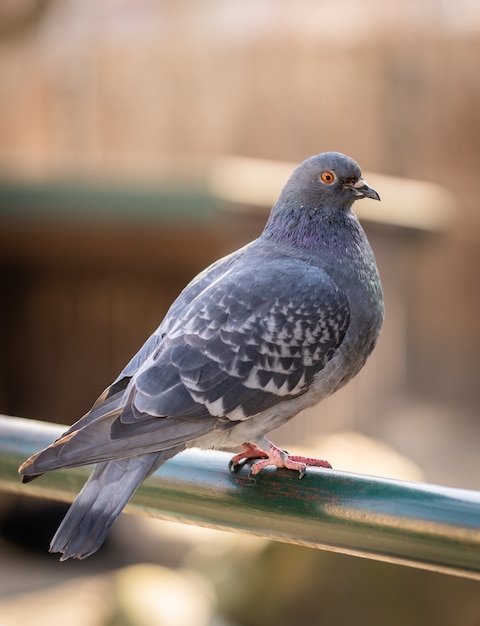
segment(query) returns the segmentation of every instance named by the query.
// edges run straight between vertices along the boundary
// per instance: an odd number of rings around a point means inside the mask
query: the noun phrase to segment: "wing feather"
[[[279,403],[305,393],[311,385],[315,375],[330,360],[341,343],[349,325],[349,305],[345,295],[324,271],[302,260],[286,256],[270,259],[266,269],[262,272],[263,252],[252,246],[249,255],[245,254],[246,248],[216,264],[201,274],[182,292],[157,330],[128,364],[116,380],[99,398],[90,412],[70,428],[62,438],[24,464],[22,472],[31,476],[48,470],[181,447],[216,428],[255,416]]]
[[[166,334],[153,362],[142,368],[132,380],[134,391],[131,402],[140,410],[159,417],[173,415],[181,417],[183,411],[193,418],[203,419],[213,415],[237,420],[239,414],[248,418],[280,402],[306,392],[316,372],[323,368],[340,344],[349,325],[349,308],[347,299],[325,272],[302,261],[284,258],[277,261],[275,275],[282,275],[282,281],[272,281],[270,273],[260,272],[250,264],[239,267],[205,289],[184,309]],[[179,393],[180,384],[187,393]],[[178,402],[176,395],[181,396],[182,402]],[[176,384],[169,387],[171,380]]]

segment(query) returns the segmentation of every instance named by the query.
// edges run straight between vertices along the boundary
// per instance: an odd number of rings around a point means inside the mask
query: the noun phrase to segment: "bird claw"
[[[229,463],[229,471],[235,472],[242,468],[249,459],[259,459],[251,465],[249,476],[252,478],[257,475],[265,468],[271,466],[298,471],[300,479],[304,477],[308,466],[314,466],[332,469],[330,463],[324,460],[296,455],[292,455],[271,443],[268,452],[251,443],[243,444],[244,451],[234,456]]]
[[[268,455],[265,451],[260,448],[255,444],[247,442],[242,445],[244,450],[233,457],[230,461],[228,465],[229,471],[233,473],[238,472],[249,460],[256,459],[267,459]]]

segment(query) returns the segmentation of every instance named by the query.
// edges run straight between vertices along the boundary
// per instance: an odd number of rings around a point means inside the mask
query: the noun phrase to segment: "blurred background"
[[[356,205],[374,249],[385,288],[386,322],[378,348],[362,373],[348,387],[272,435],[278,445],[306,447],[327,457],[336,468],[479,490],[480,314],[480,177],[480,8],[475,0],[340,0],[332,4],[321,0],[97,0],[0,0],[0,272],[2,289],[0,371],[0,413],[70,424],[82,415],[154,329],[183,285],[207,264],[259,234],[272,203],[295,165],[312,154],[335,149],[355,158],[384,201],[373,209],[366,200]],[[301,548],[122,516],[103,551],[84,562],[59,564],[46,548],[65,507],[0,494],[0,623],[5,626],[54,624],[125,626],[152,624],[247,626],[295,623],[480,625],[480,587],[475,582]]]

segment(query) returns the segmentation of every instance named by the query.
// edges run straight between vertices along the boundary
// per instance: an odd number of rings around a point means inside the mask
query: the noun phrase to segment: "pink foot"
[[[291,455],[269,442],[269,448],[267,453],[256,445],[251,443],[243,443],[244,451],[234,456],[230,462],[229,468],[234,471],[239,470],[240,461],[251,459],[262,459],[252,464],[250,472],[252,476],[259,474],[265,467],[272,466],[279,468],[284,468],[294,470],[299,472],[299,478],[302,478],[305,474],[308,466],[314,466],[327,468],[331,468],[330,462],[323,460],[296,455]]]
[[[268,459],[268,455],[265,451],[260,448],[255,444],[248,442],[246,442],[241,445],[244,449],[243,451],[232,457],[229,463],[229,469],[232,471],[236,471],[241,468],[245,464],[241,461],[246,461],[252,459]]]

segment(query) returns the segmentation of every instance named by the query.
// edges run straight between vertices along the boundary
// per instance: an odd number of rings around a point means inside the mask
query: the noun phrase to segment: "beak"
[[[380,197],[376,190],[368,185],[364,178],[360,178],[357,182],[350,186],[354,189],[357,199],[364,198],[370,198],[374,200],[380,201]]]

